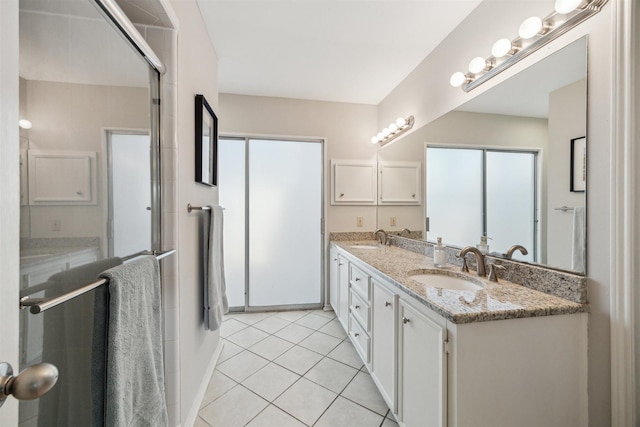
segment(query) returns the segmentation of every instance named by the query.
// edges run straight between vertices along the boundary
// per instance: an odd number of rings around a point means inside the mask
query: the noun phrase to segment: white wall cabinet
[[[338,304],[342,324],[384,398],[402,427],[492,427],[496,426],[557,427],[581,427],[587,425],[587,403],[586,386],[587,314],[583,313],[458,324],[451,323],[396,287],[374,269],[341,249],[333,246],[335,257],[342,262],[331,286],[337,286],[340,297]],[[349,303],[349,291],[351,312],[346,314],[348,322],[344,323],[343,298]]]
[[[96,152],[80,151],[50,151],[28,150],[28,180],[29,184],[28,197],[30,205],[78,205],[97,204],[97,197]]]
[[[420,162],[389,162],[381,161],[378,166],[379,170],[378,189],[378,204],[383,205],[421,205],[421,184],[422,178]]]
[[[348,160],[337,160],[333,159],[331,162],[331,205],[376,205],[377,197],[376,163],[372,161]]]

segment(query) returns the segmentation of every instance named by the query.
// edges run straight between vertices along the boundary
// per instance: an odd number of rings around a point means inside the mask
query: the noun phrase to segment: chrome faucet
[[[486,277],[486,270],[484,262],[484,256],[480,250],[475,247],[471,246],[465,246],[456,257],[463,258],[463,262],[462,271],[468,271],[466,264],[465,255],[470,252],[475,254],[476,258],[477,270],[477,275],[482,277]]]
[[[374,232],[374,236],[376,240],[379,240],[382,245],[386,245],[388,237],[387,234],[387,232],[382,229],[378,229]],[[378,234],[381,234],[381,237],[378,237]]]
[[[512,245],[507,251],[504,255],[506,259],[512,259],[512,257],[515,251],[518,250],[523,254],[521,255],[527,255],[528,253],[527,249],[521,245]]]

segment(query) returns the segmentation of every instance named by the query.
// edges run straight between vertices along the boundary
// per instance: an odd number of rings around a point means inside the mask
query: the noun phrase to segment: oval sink
[[[359,249],[379,249],[380,247],[379,245],[375,245],[364,244],[360,245],[351,245],[350,248]]]
[[[408,272],[408,276],[413,280],[425,285],[425,286],[451,290],[474,291],[481,290],[484,286],[481,281],[476,281],[468,277],[461,274],[457,274],[450,272],[443,274],[437,270],[416,270]]]

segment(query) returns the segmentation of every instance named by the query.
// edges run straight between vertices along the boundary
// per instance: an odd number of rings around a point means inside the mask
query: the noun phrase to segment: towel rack
[[[27,295],[19,300],[19,305],[20,309],[30,308],[30,312],[33,314],[38,314],[86,293],[106,283],[108,280],[103,278],[67,293],[51,298],[31,298]],[[176,252],[176,249],[161,252],[155,251],[142,251],[121,259],[126,260],[143,255],[153,255],[159,260],[168,256]]]
[[[190,213],[195,210],[203,211],[208,210],[206,211],[211,210],[211,207],[209,206],[194,206],[189,203],[187,206],[187,210],[189,214]],[[225,209],[224,207],[223,210]]]
[[[553,209],[555,210],[558,210],[563,212],[574,211],[574,208],[572,207],[563,206],[559,207]]]

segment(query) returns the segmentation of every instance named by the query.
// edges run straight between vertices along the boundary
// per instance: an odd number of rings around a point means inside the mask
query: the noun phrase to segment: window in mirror
[[[462,247],[469,244],[469,236],[477,236],[477,244],[482,236],[489,236],[490,252],[504,254],[511,245],[518,244],[527,248],[529,255],[515,254],[514,259],[529,261],[537,261],[536,210],[536,152],[526,151],[509,151],[478,148],[427,147],[426,161],[427,167],[426,210],[429,220],[428,241],[434,241],[441,236],[446,244]]]

